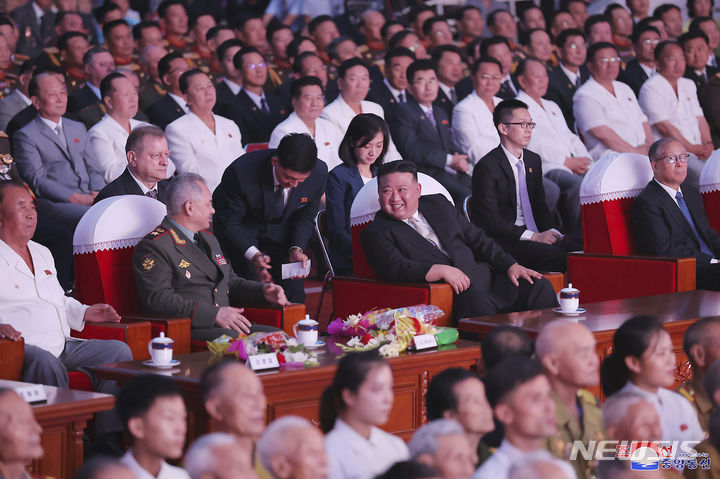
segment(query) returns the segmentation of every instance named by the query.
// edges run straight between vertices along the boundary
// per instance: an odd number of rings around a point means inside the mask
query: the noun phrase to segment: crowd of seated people
[[[719,31],[710,2],[696,0],[684,5],[564,0],[554,10],[520,5],[516,19],[503,1],[472,0],[441,15],[422,2],[402,13],[371,9],[353,17],[339,1],[210,2],[167,0],[130,5],[126,0],[95,2],[68,0],[5,1],[0,19],[0,127],[9,135],[11,160],[0,184],[0,272],[16,284],[1,291],[0,338],[26,339],[25,379],[66,387],[68,371],[130,358],[123,343],[69,341],[70,329],[82,329],[86,322],[120,320],[111,305],[84,306],[69,296],[75,282],[70,245],[78,222],[94,204],[119,195],[142,195],[165,203],[168,215],[136,247],[132,266],[142,312],[191,318],[194,340],[264,329],[243,316],[242,303],[304,303],[306,275],[283,277],[282,264],[321,258],[312,239],[317,211],[326,210],[329,255],[337,274],[353,274],[353,248],[360,248],[381,280],[406,283],[443,282],[452,286],[454,318],[556,306],[555,293],[541,272],[567,270],[567,252],[583,249],[579,191],[586,172],[620,152],[646,155],[654,176],[633,204],[631,224],[639,254],[697,258],[697,288],[720,290],[720,236],[710,225],[698,191],[699,175],[720,139]],[[253,456],[236,467],[259,467],[274,477],[319,477],[352,477],[340,451],[357,446],[356,464],[376,464],[366,475],[423,474],[432,467],[443,477],[446,453],[458,456],[460,476],[481,464],[455,445],[463,430],[472,451],[488,452],[480,437],[491,431],[487,423],[472,424],[453,399],[429,416],[447,422],[425,429],[410,449],[380,432],[393,399],[378,394],[392,383],[388,365],[374,359],[350,366],[355,382],[334,384],[321,426],[328,437],[327,457],[314,427],[299,420],[278,424],[263,442],[261,427],[246,434],[228,426],[225,432],[250,439],[251,444],[222,435],[202,441],[188,458],[191,475],[204,476],[203,457],[241,450]],[[577,392],[597,384],[591,357],[575,368],[558,367],[592,348],[586,333],[555,326],[555,334],[575,340],[538,337],[538,362],[518,362],[489,373],[484,386],[450,378],[446,388],[464,384],[454,395],[486,395],[503,435],[494,460],[481,466],[477,477],[518,477],[544,468],[573,472],[540,451],[564,456],[558,439],[580,434],[572,421],[601,423],[598,404]],[[606,367],[608,394],[644,396],[644,401],[690,415],[680,398],[665,394],[668,383],[641,357],[668,341],[653,328],[627,331],[632,349],[618,352]],[[122,463],[137,475],[177,474],[164,460],[178,458],[183,445],[166,439],[167,449],[151,446],[140,430],[155,398],[135,408],[102,415],[95,432],[116,439],[123,424],[137,441]],[[355,242],[350,230],[350,208],[359,190],[374,181],[381,209]],[[699,436],[698,424],[663,424],[663,438]],[[530,392],[544,405],[530,424],[516,421]],[[709,373],[712,361],[696,350],[690,358],[699,376]],[[450,195],[424,194],[421,174],[438,181]],[[365,381],[373,381],[378,407],[364,410]],[[223,405],[206,398],[218,420],[228,413]],[[95,381],[96,390],[116,393],[115,383]],[[174,397],[181,395],[162,387],[160,406]],[[88,468],[88,476],[105,467],[124,468],[100,463]],[[580,478],[592,465],[573,463]],[[566,422],[551,428],[552,410]],[[513,460],[520,448],[529,454],[526,462]],[[700,423],[707,431],[713,423],[708,415]],[[697,378],[691,398],[702,394]],[[36,457],[32,450],[17,463]]]

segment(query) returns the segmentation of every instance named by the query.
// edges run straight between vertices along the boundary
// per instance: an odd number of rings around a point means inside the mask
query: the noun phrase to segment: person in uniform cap
[[[544,441],[544,446],[557,457],[566,460],[570,460],[570,453],[576,441],[581,441],[587,446],[592,441],[600,441],[604,439],[601,410],[597,399],[586,388],[597,386],[599,379],[598,369],[599,363],[596,348],[596,341],[591,332],[583,325],[562,320],[557,320],[547,324],[541,329],[536,342],[536,351],[552,388],[552,395],[555,402],[558,431]],[[591,479],[593,475],[593,462],[585,460],[580,456],[571,462],[579,479]]]
[[[147,313],[171,315],[175,317],[190,317],[192,322],[191,338],[210,342],[223,334],[235,337],[241,332],[246,333],[269,330],[270,328],[253,324],[242,315],[242,308],[233,307],[229,304],[260,303],[289,304],[281,287],[270,282],[262,283],[241,278],[234,274],[214,235],[208,231],[211,216],[215,213],[212,204],[212,196],[201,176],[189,172],[173,179],[168,189],[167,199],[168,215],[159,226],[144,238],[137,246],[134,255],[133,266],[142,310]]]

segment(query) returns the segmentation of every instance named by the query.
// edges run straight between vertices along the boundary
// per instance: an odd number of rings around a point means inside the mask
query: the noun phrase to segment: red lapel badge
[[[680,426],[680,430],[683,431],[684,431],[688,429],[688,425],[686,424],[681,424]]]
[[[308,197],[301,197],[300,199],[300,203],[308,203],[309,201]]]
[[[76,143],[80,143],[80,140],[77,138],[73,138],[73,142]]]
[[[46,269],[45,271],[44,269],[45,274],[49,276],[53,275],[52,274],[52,272],[51,271]]]
[[[329,146],[330,144],[330,142],[326,142],[328,141],[324,142],[325,147],[326,146]]]
[[[232,134],[228,133],[228,135],[231,139],[232,138]]]
[[[226,265],[227,263],[223,255],[219,254],[216,254],[215,257],[218,264],[218,265],[223,266],[221,265]]]
[[[442,119],[441,124],[446,125],[450,124],[449,123],[448,120],[443,120]]]
[[[533,171],[532,167],[529,168],[529,173],[532,173]]]

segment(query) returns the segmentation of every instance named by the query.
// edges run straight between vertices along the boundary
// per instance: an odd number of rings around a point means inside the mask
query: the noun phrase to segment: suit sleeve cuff
[[[534,233],[534,232],[531,231],[526,229],[521,235],[520,238],[521,241],[529,241],[531,240]]]
[[[249,261],[251,261],[254,256],[261,251],[255,246],[250,246],[245,252],[244,254],[245,258]]]

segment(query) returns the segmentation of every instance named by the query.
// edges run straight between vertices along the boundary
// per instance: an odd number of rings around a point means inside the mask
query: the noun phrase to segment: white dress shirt
[[[555,102],[541,98],[541,104],[539,104],[525,92],[522,89],[516,98],[528,104],[528,110],[536,126],[532,133],[531,139],[527,149],[536,153],[541,157],[543,173],[556,169],[560,169],[568,172],[573,173],[564,163],[567,157],[590,157],[590,153],[577,135],[570,131],[559,107]]]
[[[474,479],[507,479],[512,466],[522,460],[526,453],[512,445],[507,439],[503,439],[498,449],[484,462],[471,478]],[[550,453],[543,449],[538,449],[534,454],[547,454],[548,459],[554,458]],[[574,470],[571,477],[576,478]],[[569,468],[566,472],[566,475],[571,468]]]
[[[698,118],[703,116],[703,112],[699,104],[695,83],[691,80],[686,78],[678,78],[677,83],[677,95],[670,84],[664,76],[658,73],[649,78],[642,86],[639,95],[639,103],[651,126],[654,138],[659,139],[663,137],[654,125],[659,122],[668,121],[692,144],[702,144]]]
[[[306,125],[294,111],[282,122],[275,127],[271,134],[269,142],[269,148],[277,148],[282,138],[291,133],[304,133],[310,135],[315,141],[318,151],[318,158],[326,163],[329,171],[343,162],[339,159],[338,149],[343,137],[335,125],[331,122],[323,118],[319,118],[315,120],[315,135],[313,136]]]
[[[657,393],[650,393],[629,381],[619,392],[629,392],[643,396],[646,400],[654,406],[658,414],[663,432],[661,440],[666,441],[703,441],[707,435],[701,428],[696,411],[690,402],[680,394],[665,388],[658,388]]]
[[[370,438],[366,439],[337,417],[334,428],[325,436],[325,444],[330,463],[328,478],[333,479],[370,479],[384,472],[396,462],[403,461],[409,459],[409,450],[403,440],[376,427],[371,428]]]
[[[477,162],[490,151],[498,146],[500,139],[493,122],[493,114],[482,99],[473,91],[453,108],[452,115],[452,129],[453,139],[460,151],[466,152],[471,169],[468,174],[472,175],[472,169]],[[496,106],[502,100],[498,97],[493,97],[493,102]]]
[[[397,103],[402,103],[407,102],[408,96],[407,90],[399,90],[392,86],[386,77],[383,82],[395,99]],[[404,102],[400,102],[400,97],[401,93],[403,96]]]
[[[225,77],[223,77],[222,81],[226,84],[233,94],[233,95],[237,95],[240,91],[242,88],[242,86],[230,80]]]
[[[34,274],[21,257],[4,242],[0,239],[0,275],[3,279],[3,286],[0,290],[0,323],[10,325],[22,333],[26,344],[42,348],[59,357],[65,346],[66,339],[70,339],[70,329],[81,331],[84,327],[84,315],[87,307],[71,297],[66,296],[58,281],[54,261],[51,253],[46,247],[32,241],[27,242],[32,259]]]
[[[121,175],[127,166],[127,160],[125,148],[129,134],[124,127],[108,114],[105,114],[101,120],[88,131],[87,156],[94,159],[102,170],[105,182],[109,183]],[[131,131],[139,126],[146,126],[147,123],[130,118],[130,125]],[[174,166],[168,165],[168,178],[174,173]]]
[[[514,178],[516,198],[516,217],[515,226],[526,226],[525,216],[520,196],[518,177],[518,169],[517,164],[519,161],[523,161],[523,153],[521,150],[521,156],[518,158],[511,153],[501,144],[501,147],[507,158]],[[534,232],[528,229],[526,229],[521,235],[520,240],[531,240],[532,236]]]
[[[335,100],[324,108],[321,117],[333,123],[338,129],[343,138],[350,123],[356,114],[353,110],[344,100],[341,93]],[[379,104],[364,100],[361,103],[362,113],[372,113],[377,115],[384,119],[384,110]],[[385,162],[393,161],[402,159],[398,151],[391,138],[385,158]]]
[[[265,106],[269,112],[269,105],[266,97],[263,91],[260,96],[246,89],[244,89],[245,92],[257,107],[259,109],[264,109],[262,104],[262,100],[265,100]]]
[[[591,77],[576,92],[573,98],[573,111],[577,122],[578,128],[593,159],[597,161],[605,154],[614,152],[588,131],[600,126],[606,126],[610,128],[622,139],[634,147],[644,144],[646,140],[643,124],[648,121],[639,104],[631,88],[622,82],[615,81],[611,82],[616,95],[612,94]]]
[[[573,72],[566,67],[565,66],[562,62],[559,62],[559,65],[562,71],[568,78],[574,87],[576,85],[578,76],[580,72]]]
[[[215,121],[215,133],[194,113],[190,112],[167,125],[166,134],[172,159],[175,163],[179,173],[196,173],[204,178],[211,193],[218,186],[225,170],[233,161],[245,153],[241,141],[241,133],[236,123],[224,117],[212,114]]]
[[[160,471],[158,475],[154,476],[140,465],[133,456],[131,448],[118,460],[130,469],[137,479],[190,479],[190,477],[185,470],[175,466],[173,466],[164,461],[162,463]]]

